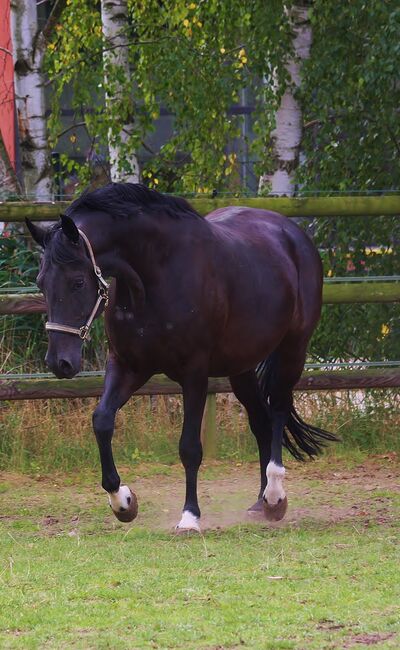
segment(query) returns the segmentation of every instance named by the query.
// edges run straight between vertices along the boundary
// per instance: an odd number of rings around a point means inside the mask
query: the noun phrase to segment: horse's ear
[[[60,217],[61,221],[61,225],[63,232],[67,237],[71,241],[76,244],[78,243],[79,239],[79,232],[77,227],[73,220],[67,215],[61,214]]]
[[[45,248],[45,237],[47,230],[41,226],[35,224],[27,218],[25,218],[25,222],[27,227],[29,231],[36,243],[38,243],[41,247]]]

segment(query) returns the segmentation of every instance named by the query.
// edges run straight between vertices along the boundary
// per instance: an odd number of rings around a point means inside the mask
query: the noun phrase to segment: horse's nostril
[[[72,364],[68,361],[64,359],[60,359],[59,362],[59,366],[60,370],[64,373],[67,373],[71,371],[72,369]]]

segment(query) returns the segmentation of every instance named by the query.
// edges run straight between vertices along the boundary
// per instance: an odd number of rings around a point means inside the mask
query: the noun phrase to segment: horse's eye
[[[84,284],[84,280],[81,278],[77,278],[73,283],[73,289],[79,289],[83,288]]]

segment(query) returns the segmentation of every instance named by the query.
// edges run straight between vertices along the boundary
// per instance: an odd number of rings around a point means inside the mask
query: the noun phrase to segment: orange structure
[[[14,68],[12,52],[12,47],[10,13],[10,0],[0,0],[0,134],[11,164],[15,171],[16,168],[16,135],[15,112],[14,75]]]

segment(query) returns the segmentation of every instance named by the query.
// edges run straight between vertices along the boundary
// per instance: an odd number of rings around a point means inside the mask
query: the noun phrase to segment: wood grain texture
[[[218,208],[230,206],[245,206],[264,209],[279,212],[289,217],[308,217],[367,216],[400,215],[400,195],[388,195],[386,196],[351,196],[317,197],[249,197],[235,198],[231,197],[211,198],[198,198],[188,199],[200,214],[205,215]],[[58,220],[59,216],[68,206],[68,202],[45,203],[23,202],[1,202],[0,207],[0,221],[13,222],[22,222],[27,217],[34,221]]]
[[[45,313],[47,309],[43,294],[4,294],[0,296],[0,315],[41,313]]]
[[[97,397],[101,395],[103,384],[103,377],[78,377],[70,380],[64,379],[8,379],[3,374],[0,378],[0,400],[8,400]],[[400,387],[400,369],[367,368],[362,370],[310,371],[305,371],[294,390],[300,391],[309,391],[378,388]],[[138,395],[172,395],[181,393],[181,387],[163,375],[156,375],[137,392]],[[228,378],[210,378],[209,383],[209,394],[231,392],[231,388]]]

